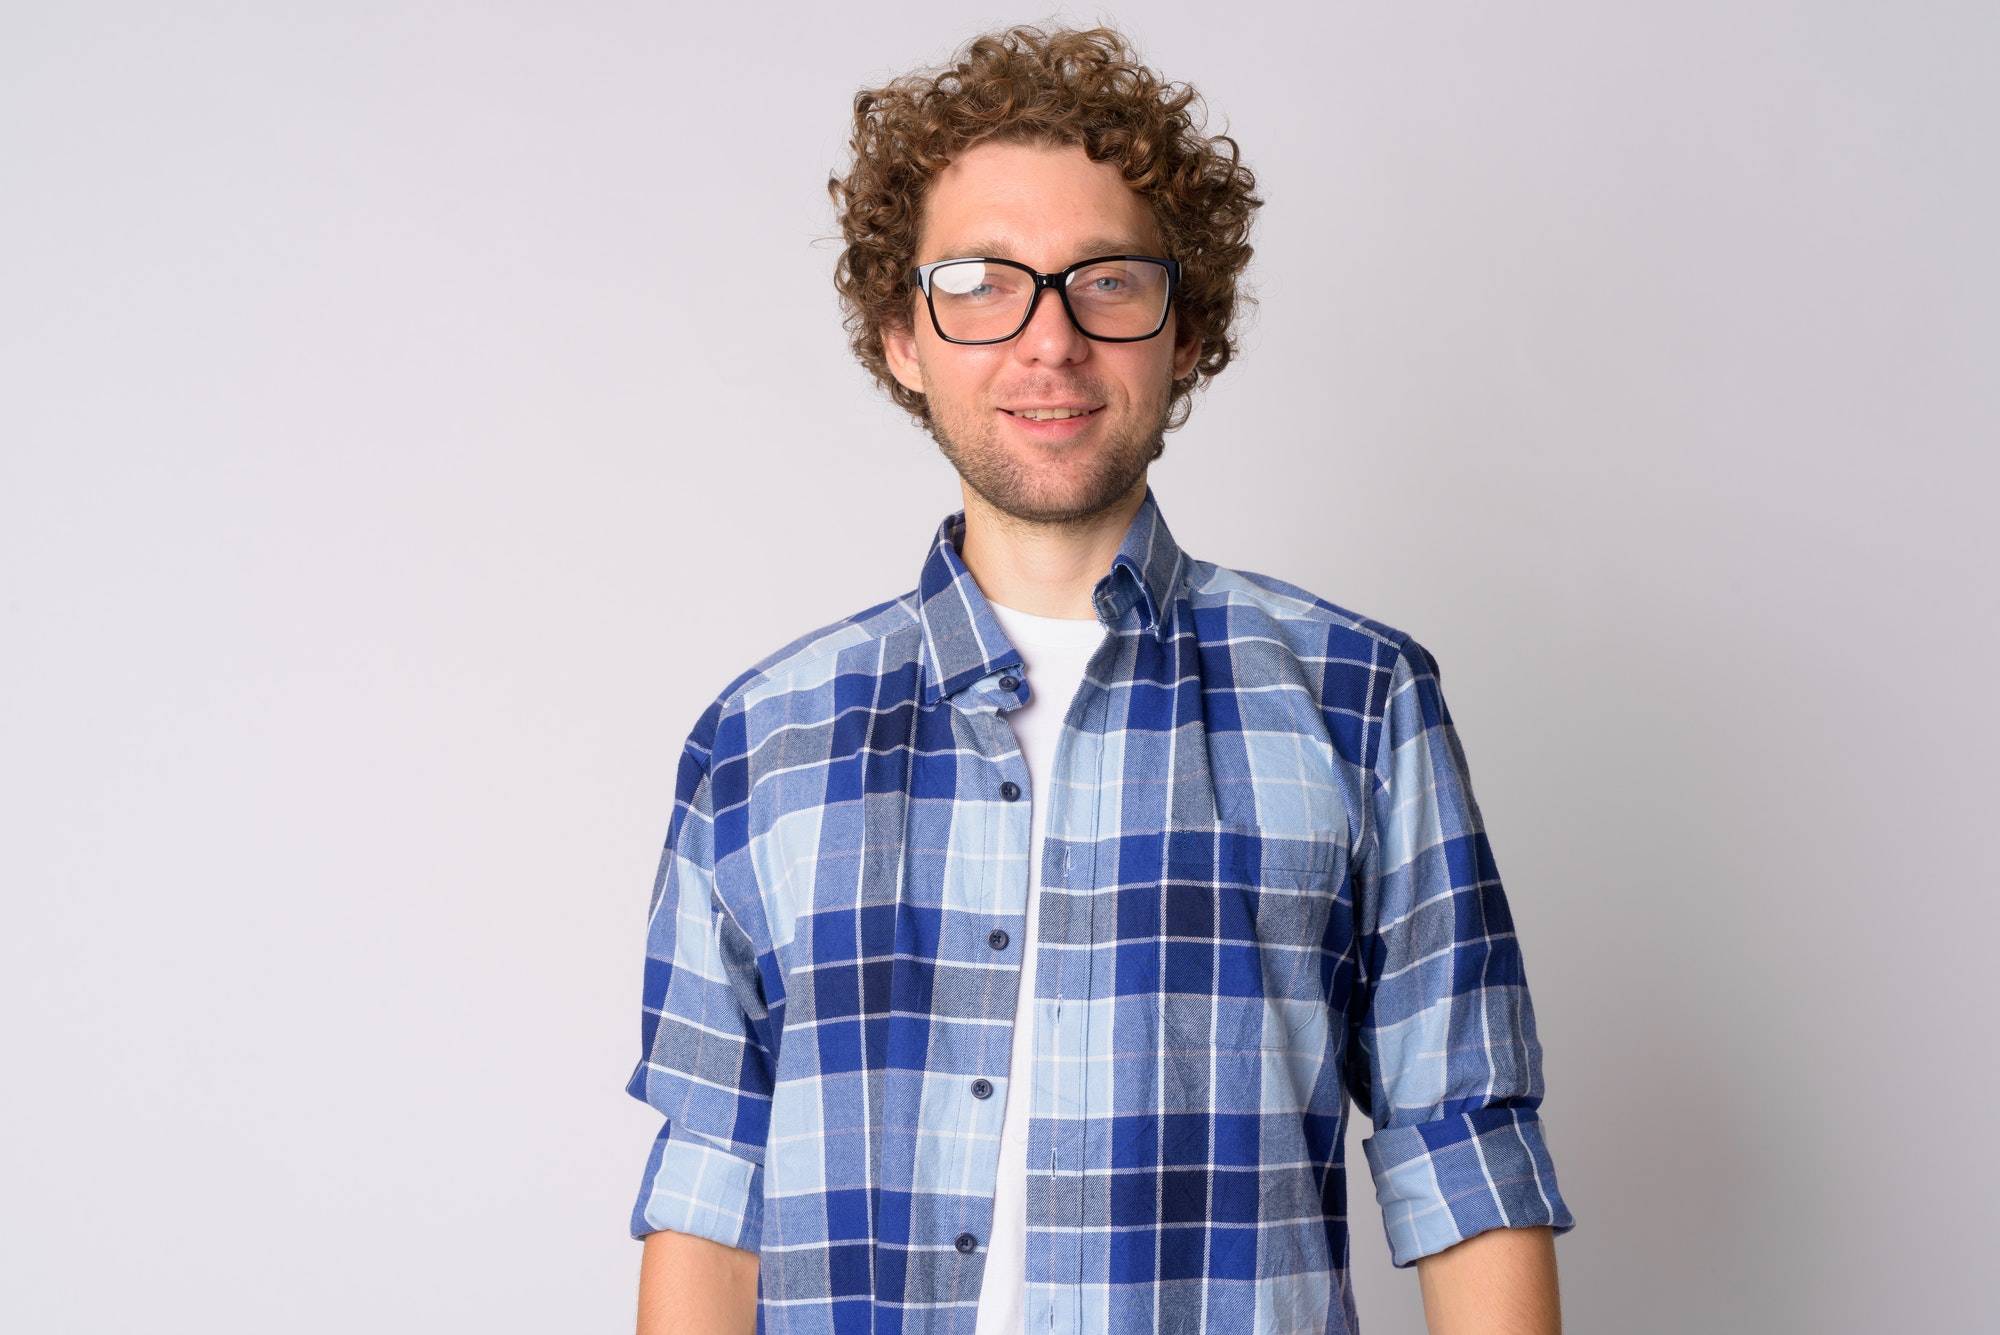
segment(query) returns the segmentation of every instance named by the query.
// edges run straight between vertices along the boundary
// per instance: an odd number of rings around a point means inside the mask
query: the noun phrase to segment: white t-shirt
[[[1012,723],[1030,775],[1031,822],[1029,903],[1026,918],[1023,959],[1003,1117],[991,1237],[978,1302],[975,1335],[1019,1335],[1024,1317],[1026,1232],[1025,1195],[1027,1137],[1033,1096],[1033,1023],[1042,858],[1051,768],[1065,715],[1088,662],[1107,633],[1098,620],[1040,617],[987,600],[1023,662],[1023,674],[1032,686],[1029,703],[1003,716]]]

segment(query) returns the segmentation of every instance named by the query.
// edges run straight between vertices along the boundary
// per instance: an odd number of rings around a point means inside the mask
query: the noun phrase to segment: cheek
[[[1144,404],[1157,399],[1170,391],[1172,381],[1177,374],[1172,351],[1168,349],[1149,349],[1120,368],[1119,379],[1124,397],[1128,402]]]
[[[993,377],[989,359],[952,355],[965,350],[947,345],[943,352],[934,351],[924,361],[926,383],[932,386],[937,397],[969,409],[991,409]]]

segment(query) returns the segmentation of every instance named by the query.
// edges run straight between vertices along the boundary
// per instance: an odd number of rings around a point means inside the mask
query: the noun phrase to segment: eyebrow
[[[1152,254],[1146,246],[1127,237],[1100,236],[1086,239],[1072,249],[1076,259],[1088,258],[1108,254]],[[1018,249],[1012,244],[1001,240],[987,239],[966,242],[936,251],[935,259],[974,257],[1014,258]]]

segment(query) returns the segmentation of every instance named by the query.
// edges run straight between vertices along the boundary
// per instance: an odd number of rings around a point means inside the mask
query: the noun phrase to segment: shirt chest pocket
[[[1329,882],[1337,862],[1338,846],[1330,840],[1267,837],[1252,829],[1224,828],[1211,838],[1172,841],[1159,886],[1162,1036],[1174,1048],[1283,1048],[1324,1016],[1326,1005],[1321,969],[1322,945],[1335,897]]]

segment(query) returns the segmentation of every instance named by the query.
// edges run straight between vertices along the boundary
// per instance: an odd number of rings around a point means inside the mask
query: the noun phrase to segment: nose
[[[1082,360],[1088,355],[1090,342],[1070,319],[1057,290],[1050,287],[1039,291],[1028,322],[1015,339],[1015,356],[1025,362],[1063,364]]]

